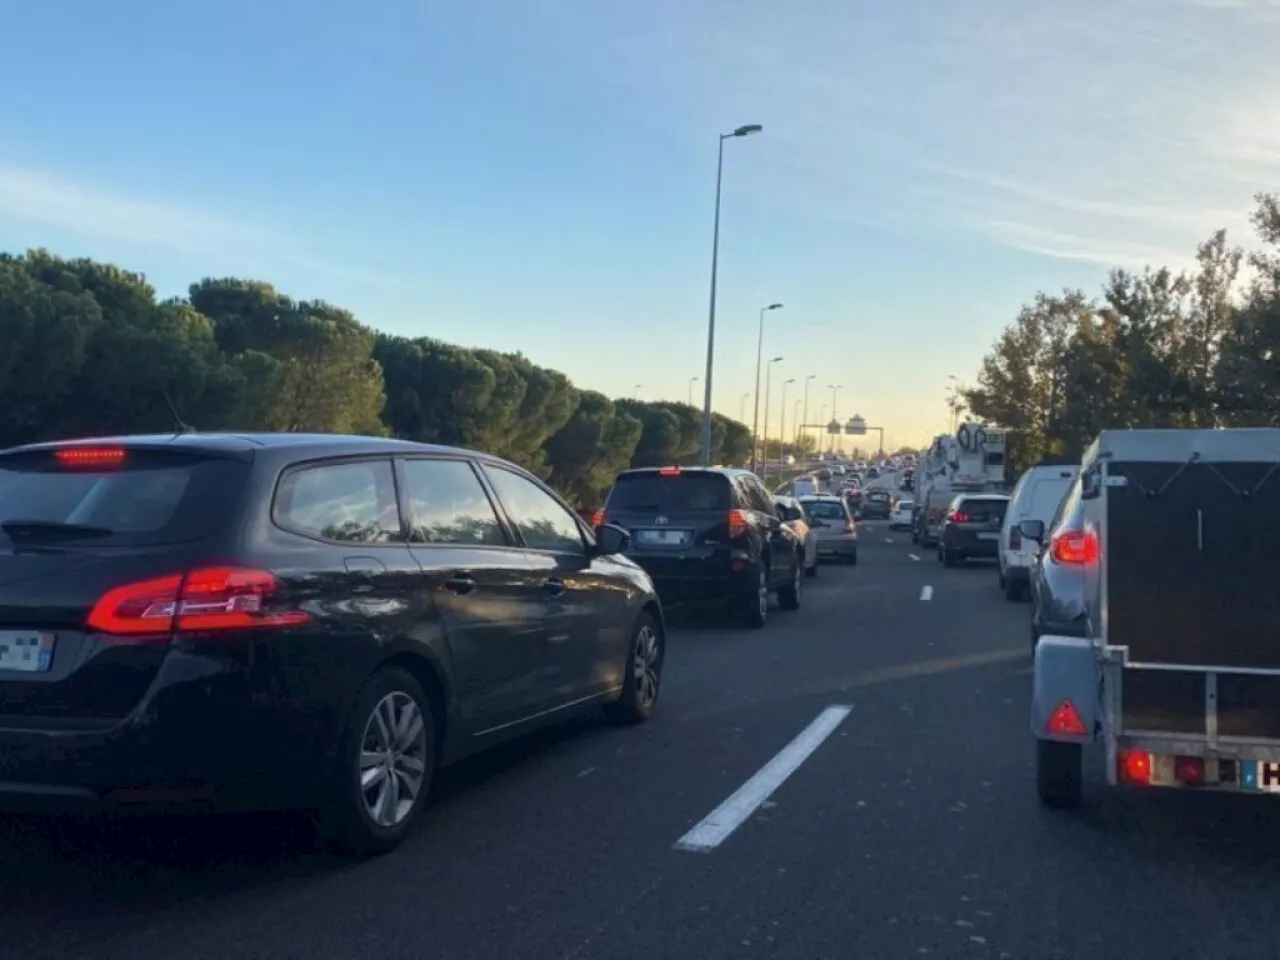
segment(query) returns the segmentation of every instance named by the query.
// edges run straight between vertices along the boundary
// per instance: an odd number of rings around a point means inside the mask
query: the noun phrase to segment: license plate
[[[51,665],[55,636],[51,633],[35,631],[2,630],[0,634],[0,670],[7,670],[25,672],[47,672]]]
[[[1247,789],[1251,789],[1267,792],[1280,793],[1280,763],[1256,761],[1241,761],[1241,783]]]
[[[661,529],[635,530],[637,543],[642,545],[663,546],[676,546],[683,545],[686,541],[687,531]]]
[[[999,533],[979,533],[976,537],[980,540],[987,541],[994,541],[999,539]]]

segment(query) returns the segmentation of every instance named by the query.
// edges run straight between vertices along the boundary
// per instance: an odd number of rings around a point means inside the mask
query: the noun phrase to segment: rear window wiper
[[[109,528],[84,524],[28,519],[14,519],[0,523],[0,529],[12,540],[67,537],[68,538],[109,536],[117,532]]]

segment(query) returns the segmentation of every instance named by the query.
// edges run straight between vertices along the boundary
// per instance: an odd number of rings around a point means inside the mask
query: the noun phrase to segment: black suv
[[[949,506],[944,518],[939,539],[938,560],[948,567],[972,558],[997,558],[1000,544],[1000,535],[1010,497],[993,494],[970,494],[956,497]]]
[[[803,542],[781,521],[772,498],[756,475],[743,469],[666,467],[628,470],[618,476],[604,506],[595,519],[597,526],[605,522],[625,528],[631,535],[626,554],[650,574],[664,602],[695,601],[723,601],[751,627],[762,627],[767,619],[769,593],[776,591],[783,609],[798,609],[803,578]]]
[[[874,489],[866,492],[863,497],[861,505],[861,519],[889,519],[892,507],[892,498],[890,493],[882,489]]]
[[[61,808],[177,805],[315,808],[351,850],[376,853],[397,844],[421,810],[436,767],[593,704],[623,723],[644,721],[657,703],[665,636],[662,613],[649,577],[621,555],[627,535],[613,526],[595,533],[556,496],[520,467],[470,451],[377,438],[262,434],[153,436],[35,445],[0,453],[0,802],[47,812]]]

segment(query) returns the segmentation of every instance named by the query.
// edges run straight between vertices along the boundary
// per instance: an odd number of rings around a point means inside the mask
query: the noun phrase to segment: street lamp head
[[[758,124],[750,124],[738,127],[733,131],[732,136],[737,137],[742,137],[757,134],[762,132],[762,126]]]
[[[773,303],[766,307],[765,309],[770,311],[780,309],[783,307],[783,303]]]
[[[778,356],[771,359],[770,363],[772,363],[781,361],[785,358],[782,356]]]
[[[784,385],[796,382],[796,378],[791,378],[785,381],[784,380]]]

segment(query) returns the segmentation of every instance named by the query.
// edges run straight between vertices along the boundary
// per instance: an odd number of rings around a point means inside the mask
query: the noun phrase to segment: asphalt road
[[[776,611],[765,630],[754,632],[685,623],[673,631],[658,715],[647,726],[624,730],[585,720],[467,764],[445,775],[429,816],[403,849],[376,861],[346,864],[316,849],[307,831],[288,818],[72,824],[11,820],[0,831],[0,958],[218,958],[434,958],[487,960],[821,958],[1274,958],[1280,951],[1277,809],[1260,799],[1167,793],[1108,793],[1075,815],[1046,811],[1035,802],[1027,718],[1029,675],[1027,608],[1002,599],[991,567],[946,569],[880,523],[866,523],[858,567],[826,567],[807,586],[800,612]],[[721,844],[701,853],[677,848],[676,843],[763,769],[819,717],[836,706],[850,708],[842,721]]]

